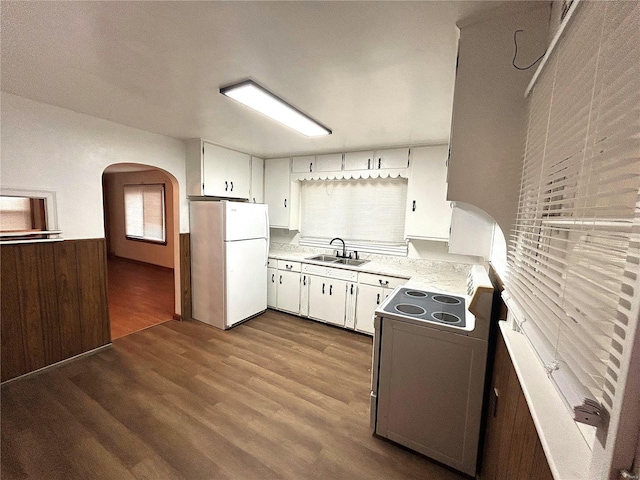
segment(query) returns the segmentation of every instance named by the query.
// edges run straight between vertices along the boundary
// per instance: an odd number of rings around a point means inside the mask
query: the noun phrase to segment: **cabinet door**
[[[357,284],[351,282],[347,284],[346,303],[345,328],[355,329],[356,311],[357,287]]]
[[[333,172],[342,170],[342,164],[343,156],[340,152],[339,154],[328,154],[320,155],[316,156],[316,163],[314,167],[313,171],[322,172]]]
[[[298,314],[300,309],[300,273],[291,271],[278,270],[277,277],[278,277],[277,294],[277,308],[291,313]]]
[[[452,210],[446,197],[447,193],[447,168],[446,163],[448,152],[448,146],[444,146],[424,147],[414,148],[412,152],[412,162],[407,191],[407,206],[405,220],[405,237],[410,238],[420,238],[448,241],[451,222]]]
[[[310,276],[309,295],[309,316],[313,318],[344,327],[345,321],[346,291],[347,281],[338,280],[324,277]]]
[[[299,314],[306,317],[309,316],[309,275],[305,274],[301,274],[300,297],[300,310]]]
[[[290,210],[296,206],[292,204],[290,193],[291,184],[290,179],[290,158],[281,158],[279,159],[271,159],[265,160],[264,195],[264,199],[268,206],[270,226],[278,228],[297,228],[297,225],[292,226],[290,220],[291,219]]]
[[[406,169],[409,165],[409,148],[398,148],[396,149],[381,150],[375,152],[375,160],[373,168],[376,169]]]
[[[277,268],[268,268],[267,271],[267,306],[273,308],[277,308]]]
[[[355,330],[370,334],[374,334],[373,316],[375,310],[384,298],[384,290],[392,290],[369,285],[360,284],[358,288],[356,310]]]
[[[303,156],[299,157],[292,157],[292,173],[304,173],[316,171],[315,164],[316,156]]]
[[[264,203],[264,160],[257,157],[251,157],[251,201],[254,203]]]
[[[351,152],[345,153],[344,158],[344,170],[363,170],[372,169],[374,164],[374,151],[361,151],[359,152]]]
[[[246,154],[204,142],[203,171],[204,195],[211,196],[233,198],[249,199],[250,193],[250,179],[251,175],[250,156]]]

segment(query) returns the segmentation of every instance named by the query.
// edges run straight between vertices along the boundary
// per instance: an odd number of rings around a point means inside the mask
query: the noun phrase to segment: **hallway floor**
[[[172,319],[174,311],[174,273],[172,269],[116,257],[109,257],[108,262],[108,288],[109,310],[111,329],[111,340],[116,339]]]

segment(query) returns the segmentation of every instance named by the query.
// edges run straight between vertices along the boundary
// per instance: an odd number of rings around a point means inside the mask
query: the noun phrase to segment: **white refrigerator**
[[[191,276],[192,300],[192,318],[222,329],[227,329],[242,321],[261,313],[267,309],[267,263],[269,244],[269,227],[267,205],[261,204],[224,201],[191,200],[190,207]]]

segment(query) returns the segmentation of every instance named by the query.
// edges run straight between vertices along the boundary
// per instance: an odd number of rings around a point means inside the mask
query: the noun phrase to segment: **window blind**
[[[518,323],[533,345],[551,378],[579,421],[597,425],[603,413],[600,409],[611,411],[626,331],[633,319],[630,310],[640,263],[640,50],[640,4],[636,2],[581,2],[572,23],[543,70],[528,100],[528,125],[517,217],[510,249],[507,294],[515,304],[512,309]]]
[[[166,238],[165,229],[164,185],[160,184],[153,184],[149,185],[124,185],[124,192],[125,218],[125,233],[128,238],[158,242],[164,242]]]
[[[29,230],[33,228],[30,198],[22,197],[0,196],[0,231],[16,231]]]
[[[379,178],[375,179],[303,181],[301,188],[301,244],[317,241],[324,246],[332,237],[340,237],[352,246],[357,245],[360,250],[376,253],[381,253],[387,250],[391,253],[406,252],[406,243],[404,239],[404,227],[406,204],[407,180],[400,178]]]

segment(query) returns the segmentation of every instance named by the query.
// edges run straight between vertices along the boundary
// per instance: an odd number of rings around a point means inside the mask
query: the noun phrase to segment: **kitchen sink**
[[[341,264],[352,266],[359,266],[363,264],[368,262],[369,260],[360,259],[340,258],[334,263]]]
[[[311,257],[307,257],[306,259],[308,260],[324,262],[332,263],[338,261],[339,259],[338,257],[330,255],[320,254],[322,255],[318,255]]]
[[[307,257],[306,260],[345,265],[354,266],[359,266],[363,264],[368,262],[368,260],[355,259],[345,258],[341,258],[336,256],[330,255],[322,254],[310,257]]]

